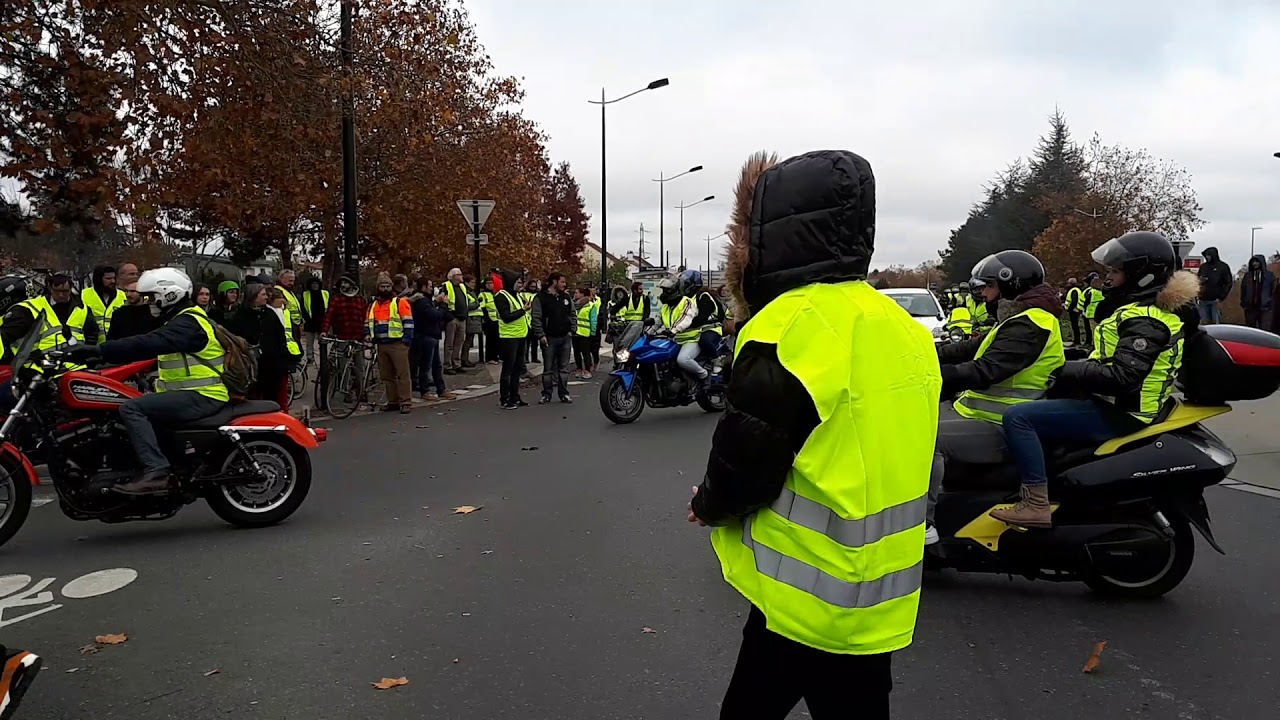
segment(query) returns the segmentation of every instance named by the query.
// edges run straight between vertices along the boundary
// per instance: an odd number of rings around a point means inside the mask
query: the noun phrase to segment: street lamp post
[[[614,99],[606,99],[605,89],[602,88],[600,101],[589,100],[589,104],[598,104],[601,108],[601,235],[600,239],[601,251],[601,281],[602,287],[607,281],[608,258],[607,247],[607,233],[606,152],[606,109],[608,105],[621,101],[645,91],[658,89],[669,85],[669,79],[663,78],[651,82],[645,87]]]
[[[344,271],[353,278],[359,278],[360,254],[358,236],[356,151],[354,107],[355,99],[349,88],[343,100],[341,130],[343,212],[343,237]],[[353,49],[352,28],[355,3],[351,0],[342,0],[340,8],[340,41],[341,63],[345,73],[351,74],[353,62]]]
[[[715,195],[710,195],[702,199],[687,205],[683,204],[675,206],[680,210],[680,264],[682,267],[687,266],[687,261],[683,253],[684,248],[683,225],[683,216],[684,210],[705,202],[715,199]]]
[[[703,169],[703,165],[697,165],[677,175],[670,177],[665,177],[660,171],[660,177],[654,181],[659,183],[660,187],[660,210],[659,239],[660,245],[658,257],[661,262],[664,257],[664,214],[665,208],[664,189],[665,183],[691,173],[699,171]]]
[[[1251,227],[1251,234],[1250,258],[1254,256],[1256,232],[1264,228],[1259,226],[1257,227]]]
[[[715,277],[712,275],[711,254],[711,242],[727,235],[727,232],[723,232],[715,236],[709,236],[706,238],[707,250],[707,268],[709,277]]]

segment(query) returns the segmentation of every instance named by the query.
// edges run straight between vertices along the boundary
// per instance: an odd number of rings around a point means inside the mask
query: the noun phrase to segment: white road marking
[[[1280,499],[1280,490],[1262,486],[1239,482],[1228,484],[1224,482],[1219,484],[1233,490],[1247,492],[1276,499]]]
[[[130,568],[113,568],[89,573],[73,580],[64,585],[61,591],[62,595],[68,598],[81,599],[103,595],[123,588],[135,580],[138,576],[137,571]]]
[[[56,500],[56,496],[50,495],[38,495],[33,497],[32,502],[32,508],[38,508],[48,504],[52,503]]]

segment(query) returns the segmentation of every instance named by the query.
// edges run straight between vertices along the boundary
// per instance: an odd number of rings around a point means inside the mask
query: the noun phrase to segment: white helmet
[[[163,309],[167,309],[172,307],[183,299],[190,298],[193,287],[192,282],[185,272],[179,269],[166,267],[146,271],[141,274],[137,282],[137,292],[145,296],[150,295],[153,306]]]

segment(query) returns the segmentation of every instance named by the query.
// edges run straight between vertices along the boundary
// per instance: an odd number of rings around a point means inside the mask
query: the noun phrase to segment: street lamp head
[[[691,168],[686,172],[690,173],[700,171],[703,169],[703,165],[699,165]]]
[[[1275,158],[1280,158],[1280,152],[1276,152],[1273,154]]]
[[[715,195],[710,195],[706,197],[700,202],[703,202],[710,201],[715,199]]]
[[[652,90],[664,87],[669,85],[669,78],[663,78],[656,80],[652,81],[647,87],[648,90]]]

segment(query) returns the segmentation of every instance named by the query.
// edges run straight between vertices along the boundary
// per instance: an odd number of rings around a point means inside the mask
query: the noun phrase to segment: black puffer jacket
[[[749,160],[737,189],[726,280],[744,316],[790,290],[815,283],[836,283],[865,279],[873,247],[875,216],[874,178],[868,161],[848,151],[811,152],[776,165],[762,155]],[[776,345],[750,342],[739,348],[727,392],[728,408],[715,429],[705,477],[692,502],[692,509],[702,521],[715,526],[742,517],[772,503],[779,496],[795,458],[820,419],[810,395],[801,382],[779,362]]]
[[[947,398],[954,394],[968,390],[982,390],[1007,379],[1035,363],[1043,350],[1051,332],[1041,328],[1028,317],[1010,317],[1001,323],[991,344],[981,358],[974,359],[986,336],[971,339],[958,343],[940,346],[938,351],[943,382],[941,397]],[[1013,303],[1014,314],[1031,307],[1046,310],[1056,318],[1061,314],[1063,308],[1057,290],[1046,284],[1041,284],[1022,294]]]
[[[1203,262],[1198,272],[1198,278],[1201,287],[1199,295],[1200,299],[1208,301],[1216,300],[1221,301],[1227,297],[1234,283],[1233,272],[1228,264],[1220,260],[1219,252],[1216,247],[1209,247],[1203,251]]]

